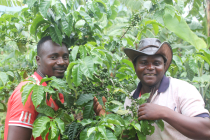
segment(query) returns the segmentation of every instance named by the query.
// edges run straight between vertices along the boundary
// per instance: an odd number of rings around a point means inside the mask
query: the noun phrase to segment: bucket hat
[[[129,48],[125,48],[124,50],[125,54],[132,60],[133,64],[135,60],[138,56],[145,55],[159,55],[163,56],[165,64],[165,72],[167,71],[171,63],[173,55],[172,49],[169,43],[167,42],[160,43],[162,42],[159,39],[155,38],[146,38],[141,40],[140,41],[138,47],[136,50]]]

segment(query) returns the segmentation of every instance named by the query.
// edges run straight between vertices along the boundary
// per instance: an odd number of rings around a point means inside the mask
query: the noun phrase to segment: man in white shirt
[[[128,57],[132,60],[135,70],[136,74],[141,81],[138,85],[137,89],[131,94],[132,98],[137,99],[142,95],[146,93],[150,93],[150,97],[147,103],[139,105],[138,112],[138,120],[156,120],[163,119],[165,126],[164,131],[161,132],[157,125],[155,131],[151,136],[147,136],[147,140],[169,140],[173,139],[180,140],[199,139],[203,139],[207,140],[210,139],[210,124],[209,113],[204,107],[204,102],[200,94],[194,86],[184,81],[180,80],[170,77],[166,77],[165,73],[169,67],[172,60],[173,53],[170,44],[166,42],[161,43],[159,39],[153,38],[147,38],[140,41],[138,49],[136,50],[128,48],[124,49],[124,51]],[[97,107],[99,105],[96,98],[94,98],[94,108],[96,113],[100,115],[100,113],[103,108]],[[124,106],[130,106],[133,100],[126,98]]]

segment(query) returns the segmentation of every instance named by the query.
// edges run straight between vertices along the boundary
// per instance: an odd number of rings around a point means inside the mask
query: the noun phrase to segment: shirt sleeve
[[[178,91],[179,100],[181,113],[184,115],[192,117],[194,117],[200,114],[206,113],[209,114],[208,110],[205,109],[205,104],[201,95],[196,88],[192,85],[188,83],[184,82],[181,86]]]
[[[64,97],[62,93],[59,93],[59,96],[61,103],[64,103]]]
[[[28,97],[27,101],[26,102],[24,106],[22,103],[21,98],[21,94],[20,90],[21,88],[24,84],[21,83],[15,90],[12,95],[11,95],[9,104],[10,108],[8,111],[9,111],[8,121],[8,125],[11,126],[19,126],[23,127],[30,128],[32,129],[32,125],[36,118],[36,116],[39,114],[36,111],[31,99],[31,97],[32,91]]]
[[[195,116],[196,117],[209,118],[210,118],[209,114],[207,113],[203,113]]]

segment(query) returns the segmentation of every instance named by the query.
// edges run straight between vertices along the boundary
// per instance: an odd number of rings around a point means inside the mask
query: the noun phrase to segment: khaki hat
[[[143,55],[159,55],[163,56],[164,60],[165,64],[166,62],[165,72],[166,72],[170,65],[172,60],[173,54],[172,49],[169,43],[167,42],[160,43],[162,42],[159,39],[155,38],[144,38],[146,39],[142,39],[139,43],[137,50],[132,49],[128,48],[125,48],[124,51],[127,56],[134,62],[134,61],[138,56]]]

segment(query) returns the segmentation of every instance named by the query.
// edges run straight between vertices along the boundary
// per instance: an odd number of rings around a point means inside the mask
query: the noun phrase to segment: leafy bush
[[[140,139],[145,139],[145,135],[151,135],[155,128],[151,125],[154,121],[142,121],[137,124],[135,101],[132,108],[133,116],[127,114],[123,106],[124,100],[136,87],[139,82],[134,69],[132,62],[126,58],[123,52],[123,48],[131,48],[135,49],[139,40],[148,37],[156,37],[163,41],[167,40],[171,44],[174,54],[172,63],[166,74],[190,82],[196,86],[205,100],[207,109],[210,109],[210,79],[209,75],[210,67],[210,51],[206,48],[209,48],[210,39],[206,32],[206,19],[205,14],[198,11],[204,11],[203,3],[199,0],[187,1],[178,0],[174,2],[169,0],[151,1],[114,0],[110,1],[106,0],[80,1],[74,0],[63,3],[59,1],[45,0],[26,0],[23,2],[29,6],[18,13],[10,14],[3,14],[0,18],[0,50],[1,54],[0,73],[0,94],[1,101],[0,111],[5,112],[8,99],[12,92],[19,82],[32,74],[36,69],[36,63],[35,61],[37,40],[47,35],[51,36],[53,40],[59,44],[63,42],[68,46],[70,53],[70,62],[64,79],[57,79],[53,77],[42,79],[50,81],[47,87],[38,86],[30,82],[23,88],[23,104],[27,98],[29,91],[33,90],[33,102],[35,106],[40,106],[36,109],[40,113],[38,119],[34,122],[33,136],[45,135],[48,131],[50,139],[56,139],[59,134],[65,139],[132,139],[137,135]],[[99,100],[100,104],[103,104],[101,97],[104,96],[108,99],[105,107],[107,111],[113,113],[102,117],[95,116],[93,109],[93,102],[92,100],[95,95]],[[50,97],[54,98],[61,109],[55,111],[44,103],[45,99]],[[189,4],[193,5],[186,19],[181,16],[184,12],[184,7]],[[58,97],[58,93],[64,93],[65,103],[61,104]],[[163,127],[162,120],[155,121],[162,131]],[[123,135],[128,135],[130,138],[123,138]],[[196,17],[197,21],[191,20]],[[51,116],[51,119],[45,116]]]

